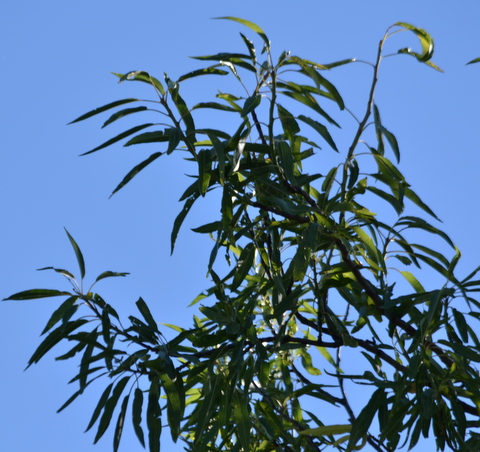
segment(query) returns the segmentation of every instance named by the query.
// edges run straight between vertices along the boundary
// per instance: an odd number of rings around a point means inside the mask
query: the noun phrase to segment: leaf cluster
[[[68,271],[49,267],[72,281],[74,293],[54,290],[31,290],[8,297],[12,300],[67,296],[44,328],[47,335],[28,363],[36,363],[62,339],[75,343],[75,347],[56,359],[70,359],[81,353],[77,391],[59,410],[66,408],[94,380],[107,376],[110,381],[95,409],[87,430],[97,424],[96,443],[105,432],[117,410],[113,449],[117,451],[129,405],[134,429],[141,444],[153,452],[159,450],[162,425],[168,424],[174,442],[180,439],[188,451],[319,451],[328,448],[344,451],[359,450],[367,445],[379,451],[393,451],[404,445],[413,448],[421,436],[434,435],[438,450],[472,451],[478,449],[480,343],[477,335],[480,303],[473,296],[479,291],[478,268],[462,279],[455,272],[461,254],[449,237],[436,226],[438,218],[412,188],[399,169],[400,147],[395,135],[385,126],[374,94],[384,56],[384,43],[400,30],[415,33],[422,50],[400,49],[398,54],[406,54],[439,71],[432,61],[434,41],[426,31],[400,21],[391,27],[379,43],[365,110],[346,150],[335,143],[342,118],[351,114],[343,97],[325,74],[339,66],[357,63],[353,58],[323,65],[285,52],[274,58],[269,38],[259,26],[239,18],[225,17],[249,28],[261,41],[260,52],[249,38],[241,34],[245,52],[224,52],[195,58],[212,65],[187,73],[174,82],[165,74],[163,82],[141,70],[116,75],[120,82],[137,81],[150,85],[158,98],[150,102],[129,98],[111,103],[78,117],[75,123],[115,109],[102,127],[131,115],[152,111],[162,115],[162,124],[144,123],[129,129],[86,153],[93,153],[126,139],[124,146],[158,142],[160,149],[134,167],[113,190],[113,195],[162,155],[182,152],[195,170],[193,180],[179,200],[184,205],[173,223],[171,242],[172,253],[180,230],[194,203],[214,190],[221,191],[220,215],[193,231],[211,236],[213,244],[207,267],[212,284],[191,303],[201,305],[190,329],[169,325],[178,333],[172,341],[165,341],[146,303],[140,298],[136,304],[141,317],[129,316],[129,325],[124,327],[113,307],[92,291],[82,291],[85,266],[80,249],[67,231],[80,267],[80,284]],[[215,99],[189,106],[180,93],[183,83],[205,75],[233,76],[241,92],[219,92]],[[231,129],[196,128],[196,115],[213,110],[230,117]],[[351,406],[346,393],[355,386],[371,389],[371,397],[364,407]],[[324,147],[343,156],[340,165],[319,167],[315,156]],[[345,373],[341,350],[353,350],[360,360],[355,374]],[[417,275],[425,267],[436,274],[435,287],[426,289]],[[367,205],[386,205],[396,218],[389,222]],[[332,410],[344,412],[345,424],[331,424]],[[126,274],[105,272],[96,279]],[[413,206],[420,214],[406,213]],[[441,242],[439,250],[428,245]],[[422,243],[411,241],[421,235]]]

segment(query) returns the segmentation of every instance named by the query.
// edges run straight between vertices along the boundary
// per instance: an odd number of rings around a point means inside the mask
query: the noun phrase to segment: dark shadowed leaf
[[[23,291],[12,295],[2,300],[27,300],[45,298],[67,295],[70,296],[74,296],[70,292],[66,292],[62,291],[45,289],[30,289],[32,290]]]
[[[147,123],[149,124],[145,124],[138,126],[134,127],[126,131],[121,133],[113,138],[105,142],[99,146],[85,153],[81,154],[81,156],[87,155],[109,146],[135,133],[145,128],[150,127],[154,125],[153,123]]]
[[[102,125],[102,129],[103,128],[121,118],[138,112],[148,110],[148,108],[144,106],[140,106],[140,107],[131,108],[122,110],[115,113]]]
[[[164,153],[160,152],[156,152],[136,166],[128,173],[113,191],[110,196],[111,197],[128,183],[142,170],[147,166],[154,161]]]
[[[83,256],[79,247],[73,238],[67,230],[68,229],[64,228],[66,233],[75,252],[80,271],[81,278],[83,281],[85,274],[85,265]]]
[[[135,433],[139,441],[144,448],[145,446],[145,442],[143,430],[141,426],[142,421],[143,399],[143,392],[139,387],[135,388],[134,397],[132,408],[132,421]]]
[[[67,124],[72,124],[89,118],[93,116],[108,110],[124,104],[134,102],[138,102],[139,100],[140,99],[128,98],[130,99],[125,99],[113,102],[106,105],[98,108],[87,113],[81,116],[69,123]]]
[[[103,435],[107,429],[111,421],[113,413],[117,405],[119,399],[124,389],[130,378],[130,376],[125,376],[117,383],[105,405],[103,413],[100,419],[98,429],[94,441],[95,445]]]
[[[120,442],[123,431],[125,420],[126,412],[128,404],[129,399],[129,395],[126,395],[122,403],[119,415],[118,417],[114,434],[114,443],[113,448],[114,452],[117,452],[119,447]]]

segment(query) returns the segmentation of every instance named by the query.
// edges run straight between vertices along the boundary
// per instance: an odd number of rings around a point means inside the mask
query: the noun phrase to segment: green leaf
[[[241,114],[242,118],[246,116],[250,113],[260,104],[261,100],[261,96],[259,95],[255,95],[246,99]]]
[[[249,403],[248,400],[248,395],[243,395],[237,389],[233,395],[233,416],[239,441],[244,451],[250,451],[251,433],[251,417],[248,408]]]
[[[81,156],[87,155],[109,146],[145,128],[150,127],[154,125],[156,125],[152,123],[147,123],[149,124],[145,124],[138,126],[134,127],[126,131],[121,133],[113,138],[105,142],[99,146],[85,153],[81,154]]]
[[[411,31],[416,35],[420,42],[422,49],[422,53],[420,54],[411,51],[411,49],[403,49],[399,50],[399,53],[407,53],[415,56],[418,60],[422,62],[426,62],[432,58],[434,51],[434,41],[432,37],[424,30],[407,23],[402,22],[398,22],[393,25],[395,26],[399,26]]]
[[[165,134],[169,137],[169,142],[168,146],[167,151],[166,150],[167,155],[171,154],[177,147],[180,142],[182,138],[182,133],[180,129],[173,127],[165,130]]]
[[[325,194],[326,198],[328,195],[335,181],[335,177],[338,169],[338,167],[333,167],[328,173],[325,177],[325,178],[322,184],[322,190]]]
[[[284,130],[289,138],[289,139],[300,132],[300,129],[297,122],[292,114],[287,110],[279,104],[277,104],[278,114]]]
[[[292,154],[292,150],[287,142],[281,141],[275,145],[280,160],[281,168],[283,169],[284,175],[287,180],[294,185],[297,185],[297,183],[294,172],[295,168],[294,167],[295,163],[294,158]]]
[[[159,332],[157,323],[155,321],[152,315],[148,306],[142,298],[140,297],[136,303],[136,305],[142,315],[147,323],[152,329],[153,331],[158,332]]]
[[[417,293],[424,293],[425,291],[424,287],[422,285],[413,274],[407,271],[399,271],[410,284]]]
[[[117,272],[107,271],[102,273],[96,278],[95,283],[103,279],[111,277],[123,277],[128,275],[131,273],[125,272]]]
[[[340,127],[338,123],[327,113],[321,108],[315,99],[310,93],[306,92],[301,93],[293,91],[281,91],[281,93],[296,100],[301,103],[307,106],[319,114],[332,124],[338,127]]]
[[[140,106],[140,107],[131,108],[122,110],[115,113],[102,125],[102,129],[103,128],[117,120],[126,116],[142,111],[148,110],[148,108],[144,106]]]
[[[210,74],[219,75],[228,75],[229,72],[224,70],[220,69],[217,68],[218,64],[213,66],[209,67],[192,71],[179,77],[178,81],[176,82],[181,82],[188,79],[203,75],[212,75]]]
[[[143,391],[137,387],[134,393],[134,397],[132,409],[132,421],[135,433],[141,445],[145,448],[145,442],[143,430],[141,426],[142,419],[143,399]]]
[[[476,58],[472,60],[465,64],[467,65],[471,64],[480,63],[480,57],[478,58]]]
[[[120,78],[119,83],[121,83],[126,80],[131,81],[140,81],[148,84],[154,87],[158,94],[162,96],[166,93],[163,86],[159,80],[151,76],[148,72],[142,71],[131,71],[123,75],[111,72],[113,74]]]
[[[349,433],[352,428],[352,424],[336,424],[338,425],[323,426],[311,429],[302,430],[302,431],[297,432],[301,435],[306,435],[318,437],[328,436],[338,434],[342,434]]]
[[[200,195],[204,197],[210,185],[211,173],[211,166],[212,164],[210,150],[202,149],[197,153],[199,172],[198,183]]]
[[[205,108],[221,110],[221,111],[236,112],[241,111],[241,108],[237,109],[227,106],[229,105],[225,105],[215,102],[204,102],[196,104],[193,108],[192,106],[192,110],[197,109]]]
[[[153,377],[148,396],[147,412],[146,416],[148,432],[149,452],[160,452],[160,437],[162,428],[161,419],[161,408],[159,403],[160,389],[157,377]]]
[[[454,308],[452,308],[454,319],[457,329],[459,332],[462,339],[465,343],[468,343],[468,325],[463,314]]]
[[[110,383],[104,391],[101,396],[99,400],[93,413],[89,423],[85,431],[86,432],[94,425],[100,414],[102,410],[107,402],[109,398],[110,393],[114,383]]]
[[[111,421],[112,416],[115,409],[118,401],[124,389],[130,378],[130,376],[125,376],[119,381],[113,390],[111,395],[107,401],[105,405],[103,413],[100,419],[98,429],[94,441],[95,445],[103,435],[107,429]]]
[[[257,61],[256,56],[256,50],[254,46],[252,41],[247,38],[241,33],[240,34],[240,35],[242,38],[248,49],[253,66],[254,64],[255,66]]]
[[[42,335],[51,329],[57,322],[61,320],[64,316],[75,304],[78,299],[78,296],[72,296],[62,303],[53,313],[50,318],[41,334]]]
[[[54,270],[56,272],[64,275],[64,276],[73,280],[75,280],[75,278],[73,274],[66,270],[52,267],[45,267],[37,270],[38,271],[50,270]]]
[[[173,253],[175,244],[179,231],[184,220],[191,208],[193,204],[197,198],[197,196],[193,196],[188,198],[185,203],[183,208],[176,218],[174,224],[171,235],[171,253]]]
[[[113,102],[106,105],[98,108],[87,113],[68,123],[68,125],[71,124],[84,120],[108,110],[127,103],[137,102],[141,101],[139,99],[129,98],[130,99],[125,99]]]
[[[116,426],[114,434],[114,444],[113,448],[114,452],[117,452],[118,450],[124,426],[125,418],[127,408],[129,399],[129,395],[126,395],[122,403],[120,412],[118,417]]]
[[[218,17],[214,19],[228,20],[235,21],[245,26],[246,26],[259,35],[263,40],[267,49],[270,47],[270,43],[265,33],[262,29],[262,28],[257,25],[254,23],[247,20],[235,17],[230,16],[227,16],[223,17]]]
[[[68,295],[69,296],[74,296],[69,292],[46,289],[30,289],[32,290],[23,291],[12,295],[8,297],[3,299],[3,301],[12,300],[27,300],[44,298],[48,298],[58,296]]]
[[[49,333],[48,335],[42,342],[35,351],[28,362],[27,369],[32,364],[36,363],[51,349],[62,340],[67,338],[71,332],[79,328],[89,322],[84,319],[79,319],[67,323],[58,327],[54,330]]]
[[[376,413],[385,402],[385,390],[382,388],[378,388],[372,395],[369,402],[367,404],[362,410],[353,424],[347,450],[353,450],[359,440],[365,435],[366,435]]]
[[[110,196],[110,198],[117,192],[127,184],[142,170],[147,166],[154,161],[164,153],[160,152],[156,152],[136,166],[131,170],[127,174],[123,179],[113,191]]]
[[[212,144],[217,157],[218,165],[219,181],[222,186],[224,185],[225,173],[225,153],[224,146],[217,137],[213,131],[207,130],[206,132]]]
[[[167,398],[167,417],[168,417],[172,440],[176,442],[181,432],[181,422],[183,419],[185,407],[185,395],[182,378],[178,375],[172,380],[166,373],[162,373],[161,378]]]
[[[162,131],[155,131],[151,132],[145,132],[136,136],[132,138],[123,146],[126,147],[133,145],[151,143],[165,142],[170,141],[170,137],[166,133]]]
[[[245,278],[249,271],[252,267],[254,262],[255,250],[254,244],[250,242],[243,249],[238,260],[232,284],[229,290],[235,290],[242,282]]]
[[[337,152],[339,151],[328,130],[325,126],[314,120],[310,118],[303,115],[299,115],[298,118],[300,120],[311,126],[316,132],[320,134],[325,141]]]
[[[79,247],[73,238],[69,233],[66,228],[64,228],[66,233],[75,252],[80,271],[81,278],[83,281],[85,274],[85,265],[84,261],[83,256]]]

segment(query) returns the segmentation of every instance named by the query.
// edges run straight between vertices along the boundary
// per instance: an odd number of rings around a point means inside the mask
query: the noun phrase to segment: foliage
[[[207,268],[213,284],[193,301],[202,305],[190,328],[171,326],[178,334],[167,342],[142,297],[136,303],[139,313],[124,327],[115,309],[91,289],[84,290],[85,263],[80,248],[67,231],[80,267],[80,279],[64,269],[47,267],[65,276],[73,284],[73,291],[30,290],[10,296],[8,300],[66,297],[52,315],[43,332],[46,336],[29,361],[29,365],[36,363],[62,340],[73,342],[73,349],[56,359],[67,360],[81,354],[78,374],[72,380],[79,388],[59,410],[66,408],[97,378],[107,383],[86,430],[96,425],[95,443],[103,436],[115,416],[114,451],[118,449],[127,414],[142,445],[158,452],[162,425],[168,424],[173,441],[181,440],[189,451],[280,451],[359,450],[368,444],[377,451],[393,451],[405,444],[412,449],[421,437],[433,434],[438,450],[472,451],[480,449],[479,342],[477,335],[480,303],[471,294],[480,290],[479,267],[463,279],[454,273],[461,255],[449,237],[434,225],[437,218],[407,182],[397,166],[401,153],[394,134],[383,124],[375,95],[380,66],[385,58],[384,42],[397,32],[414,32],[422,50],[398,50],[439,71],[431,60],[435,45],[429,33],[405,23],[393,24],[379,43],[365,112],[345,149],[335,143],[333,130],[340,127],[334,116],[356,118],[325,74],[336,67],[356,63],[355,58],[322,65],[284,52],[275,60],[269,39],[260,27],[245,20],[227,17],[246,26],[259,37],[262,47],[260,55],[252,41],[241,33],[245,53],[222,53],[195,58],[211,65],[184,75],[174,82],[165,74],[164,83],[142,70],[117,75],[120,81],[139,81],[151,86],[159,99],[147,101],[131,98],[116,101],[81,116],[74,123],[116,108],[103,127],[129,115],[151,111],[162,115],[161,124],[143,122],[91,150],[88,155],[128,138],[124,146],[162,142],[164,147],[133,168],[111,194],[127,185],[140,171],[164,154],[183,152],[198,174],[181,197],[183,207],[172,225],[171,246],[173,252],[178,233],[194,202],[216,190],[221,192],[221,215],[194,231],[212,236],[214,243]],[[189,106],[179,93],[183,83],[204,75],[233,75],[244,94],[219,92],[215,100]],[[205,110],[228,115],[232,129],[197,128],[194,119]],[[372,392],[364,407],[351,407],[346,394],[356,385]],[[410,268],[429,269],[437,274],[438,287],[427,290]],[[328,167],[314,155],[323,146],[341,155],[341,163]],[[351,351],[357,357],[356,374],[345,373],[341,354]],[[344,410],[345,423],[331,424],[332,411]],[[432,237],[451,247],[451,257],[445,257],[445,247],[431,248]],[[108,271],[94,280],[127,275]],[[422,214],[404,214],[406,206]],[[410,241],[425,232],[420,244]],[[379,206],[387,212],[383,216],[374,211]]]

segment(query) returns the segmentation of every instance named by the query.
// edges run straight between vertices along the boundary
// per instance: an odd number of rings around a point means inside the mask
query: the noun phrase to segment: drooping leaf
[[[127,109],[124,109],[113,114],[102,126],[102,128],[103,128],[119,119],[129,115],[132,114],[142,111],[148,110],[148,108],[144,106],[140,106],[140,107],[131,108]]]
[[[162,97],[165,93],[164,87],[160,81],[154,77],[151,76],[148,72],[142,71],[131,71],[125,74],[119,74],[111,72],[116,76],[120,79],[118,83],[122,83],[124,81],[140,81],[148,84],[154,87],[157,92]]]
[[[129,99],[125,99],[113,102],[106,105],[98,108],[87,113],[68,123],[68,125],[71,124],[84,120],[101,113],[108,110],[127,103],[137,102],[141,100],[138,99],[130,98]]]
[[[422,49],[422,53],[420,54],[414,52],[409,49],[401,49],[398,53],[407,53],[415,56],[418,60],[422,62],[426,62],[432,58],[434,51],[434,41],[430,34],[424,30],[407,23],[403,22],[398,22],[393,25],[404,28],[411,31],[416,35],[420,42]]]
[[[153,123],[148,123],[138,126],[134,127],[126,131],[119,134],[113,138],[107,141],[93,149],[89,151],[82,154],[80,155],[82,156],[87,155],[102,149],[111,145],[137,132],[148,127],[150,127],[154,125]]]
[[[57,344],[62,340],[67,338],[73,331],[79,328],[88,322],[88,320],[82,319],[79,319],[72,321],[58,327],[54,330],[49,333],[48,335],[37,348],[29,360],[27,368],[32,364],[39,362],[42,357]]]
[[[113,448],[114,452],[117,452],[119,447],[120,442],[123,431],[125,420],[126,412],[128,404],[129,399],[129,395],[126,395],[122,403],[119,415],[117,421],[114,434],[114,439]]]
[[[312,127],[315,131],[319,133],[326,142],[337,152],[339,151],[328,130],[325,126],[314,120],[310,118],[303,115],[299,115],[298,118],[299,119]]]
[[[148,435],[149,452],[160,452],[160,437],[162,429],[161,416],[161,408],[159,402],[160,392],[160,388],[157,377],[153,377],[148,395],[148,400],[146,418],[147,421]]]
[[[95,445],[103,435],[107,429],[111,421],[113,413],[117,405],[119,399],[124,389],[130,378],[130,376],[125,376],[116,384],[113,390],[111,395],[106,402],[103,411],[103,413],[100,419],[97,432],[94,441]]]
[[[465,64],[468,64],[466,65],[478,63],[480,62],[480,57],[478,58],[476,58],[472,60]]]
[[[42,335],[49,331],[57,322],[61,320],[70,309],[74,306],[78,299],[78,296],[72,296],[66,300],[54,311],[41,334]]]
[[[147,166],[154,161],[159,157],[164,154],[161,152],[156,152],[129,171],[122,180],[113,191],[110,196],[111,197],[128,183],[142,170]]]
[[[263,40],[267,49],[268,48],[270,47],[270,42],[262,28],[250,21],[243,19],[235,17],[230,16],[226,16],[224,17],[218,17],[214,19],[218,19],[235,21],[242,24],[242,25],[246,26],[259,35]]]
[[[197,198],[197,196],[192,196],[186,200],[184,206],[181,211],[176,218],[172,229],[171,238],[171,253],[173,253],[178,233],[184,220],[191,208],[193,204]]]
[[[139,441],[144,448],[145,446],[145,442],[143,430],[141,426],[142,419],[143,401],[143,392],[139,387],[135,388],[134,397],[132,408],[132,421],[135,433]]]

